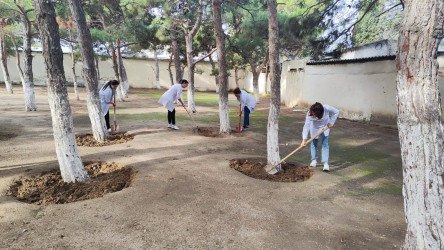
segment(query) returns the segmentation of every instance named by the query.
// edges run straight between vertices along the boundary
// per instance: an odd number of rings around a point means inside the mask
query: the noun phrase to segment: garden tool
[[[275,174],[279,171],[276,170],[276,167],[280,165],[283,162],[305,146],[306,145],[301,145],[296,149],[285,157],[277,164],[275,166],[267,165],[265,168],[268,174]],[[327,127],[326,127],[323,129],[314,136],[309,139],[306,143],[307,144],[314,140],[315,139],[329,128]]]
[[[113,108],[114,106],[114,112],[113,125],[111,126],[112,132],[117,132],[119,129],[119,127],[116,122],[116,103],[115,90],[113,90],[114,94],[113,92],[114,98],[114,103]]]
[[[239,125],[240,126],[236,127],[236,130],[240,132],[241,130],[242,132],[241,122],[241,118],[242,114],[241,109],[241,104],[239,104]]]
[[[193,115],[192,117],[188,110],[184,105],[185,104],[182,104],[183,108],[184,108],[191,119],[192,119],[193,123],[193,131],[197,131],[198,130],[198,126],[196,124]]]

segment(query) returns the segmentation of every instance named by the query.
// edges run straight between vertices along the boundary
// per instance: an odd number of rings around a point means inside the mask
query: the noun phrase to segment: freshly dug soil
[[[285,163],[281,164],[283,171],[279,172],[274,175],[269,174],[264,170],[264,166],[268,163],[266,159],[258,158],[254,158],[250,159],[234,159],[230,160],[230,167],[233,168],[242,173],[253,178],[258,179],[267,180],[277,182],[290,182],[305,181],[311,178],[313,174],[313,170],[307,166],[303,165],[298,165],[291,163]]]
[[[197,133],[200,135],[207,137],[220,138],[224,138],[230,136],[230,135],[223,135],[219,134],[220,129],[218,128],[204,127],[200,127],[196,129],[193,129],[193,132]],[[231,132],[231,136],[240,137],[244,136],[245,134],[245,130],[244,132],[240,132],[235,130],[232,130]]]
[[[115,133],[111,133],[109,134],[110,138],[110,140],[102,143],[96,141],[94,138],[92,134],[88,134],[80,135],[76,136],[76,141],[78,146],[97,147],[110,145],[124,143],[126,142],[134,139],[134,135],[124,132],[117,132]]]
[[[118,163],[96,162],[91,163],[85,163],[85,169],[90,177],[91,181],[84,183],[64,183],[59,170],[53,170],[42,173],[38,176],[24,177],[14,183],[9,189],[8,194],[14,196],[19,200],[28,203],[46,206],[54,204],[61,204],[84,200],[92,199],[105,196],[105,194],[119,191],[129,186],[136,173],[132,168]]]

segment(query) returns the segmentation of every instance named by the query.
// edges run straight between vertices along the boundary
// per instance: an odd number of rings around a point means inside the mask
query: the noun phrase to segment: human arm
[[[339,110],[333,107],[328,105],[324,105],[324,106],[328,112],[330,116],[329,123],[328,121],[327,127],[332,128],[334,124],[337,119],[339,114]]]
[[[307,112],[307,113],[303,129],[302,134],[302,139],[303,139],[301,143],[301,146],[306,146],[306,141],[308,137],[308,135],[310,128],[311,121],[309,116],[309,112]]]

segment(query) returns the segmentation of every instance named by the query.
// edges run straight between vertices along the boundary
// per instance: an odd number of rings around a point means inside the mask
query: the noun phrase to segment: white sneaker
[[[171,128],[175,130],[179,130],[181,128],[177,127],[174,123],[172,126],[171,124]]]
[[[168,128],[172,128],[172,124],[168,124]]]
[[[110,128],[106,131],[111,132],[111,128]]]
[[[316,160],[312,160],[310,164],[310,167],[316,167],[317,165],[317,161]]]
[[[329,172],[330,171],[329,166],[329,164],[328,163],[324,163],[323,171]]]

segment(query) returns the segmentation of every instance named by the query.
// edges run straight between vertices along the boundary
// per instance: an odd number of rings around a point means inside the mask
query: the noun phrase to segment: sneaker
[[[171,128],[175,130],[179,130],[181,128],[177,127],[174,123],[172,126],[171,124]]]
[[[329,164],[328,163],[324,163],[323,171],[329,172],[330,171],[329,166]]]
[[[110,128],[106,130],[109,132],[111,132],[111,128]]]
[[[316,167],[317,165],[317,161],[316,160],[312,160],[310,164],[310,167]]]
[[[168,128],[172,128],[172,124],[168,124]]]

